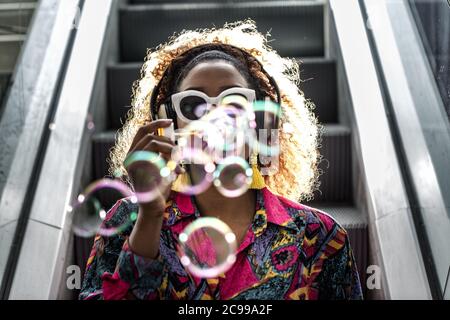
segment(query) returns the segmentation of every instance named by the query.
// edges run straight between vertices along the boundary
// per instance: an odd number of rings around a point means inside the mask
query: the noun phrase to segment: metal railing
[[[335,31],[335,54],[342,78],[340,82],[341,103],[350,105],[349,119],[354,131],[354,144],[358,163],[362,169],[364,182],[362,196],[365,200],[369,223],[369,229],[374,263],[381,267],[382,277],[382,298],[391,299],[428,299],[432,298],[425,266],[405,184],[403,182],[402,165],[397,156],[397,148],[386,113],[385,96],[380,85],[375,61],[366,30],[367,23],[358,0],[330,0],[331,15]]]
[[[398,144],[399,157],[402,158],[405,182],[410,200],[411,212],[415,225],[430,285],[434,298],[442,298],[450,263],[450,248],[448,239],[450,234],[450,127],[446,112],[413,16],[407,0],[386,1],[364,0],[368,18],[370,22],[374,50],[378,60],[380,78],[385,88],[385,94],[389,96],[387,103],[387,111],[392,124],[392,129],[396,134],[395,140]],[[448,292],[446,298],[450,298]]]
[[[102,95],[98,88],[99,84],[104,77],[100,69],[106,64],[109,48],[106,44],[111,37],[108,33],[112,25],[111,20],[120,2],[112,0],[98,0],[94,1],[80,1],[80,7],[76,7],[76,32],[61,83],[61,87],[55,105],[55,112],[51,120],[51,130],[39,170],[39,176],[33,192],[32,204],[29,208],[29,218],[8,299],[47,299],[66,298],[67,289],[65,275],[65,267],[72,262],[71,247],[72,242],[71,217],[68,207],[80,186],[83,169],[89,150],[89,131],[86,125],[89,113],[97,106]],[[48,194],[57,189],[57,197],[53,197]],[[34,261],[31,269],[29,261]],[[37,279],[36,274],[41,275]]]
[[[72,22],[70,18],[74,15],[78,6],[78,1],[72,0],[65,1],[49,0],[42,0],[37,7],[27,40],[18,59],[16,69],[13,75],[12,84],[0,122],[0,145],[2,149],[0,160],[0,267],[1,291],[3,298],[7,295],[10,287],[14,268],[20,247],[20,228],[25,227],[27,206],[30,205],[29,192],[32,188],[33,177],[36,173],[35,166],[41,154],[43,143],[42,137],[48,128],[45,127],[54,104],[69,38],[72,32]]]

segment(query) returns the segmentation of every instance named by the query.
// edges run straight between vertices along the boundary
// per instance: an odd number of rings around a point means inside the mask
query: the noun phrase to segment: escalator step
[[[314,202],[350,202],[352,199],[352,174],[351,151],[351,129],[345,126],[338,124],[326,124],[324,133],[322,137],[322,147],[320,151],[324,159],[318,166],[324,171],[320,178],[321,183],[320,188],[320,192],[316,191],[314,195]]]
[[[305,59],[299,59],[300,69],[300,77],[302,81],[299,86],[304,93],[306,98],[312,100],[315,105],[315,111],[320,123],[338,123],[338,118],[337,105],[336,64],[334,60],[319,58],[309,58]]]
[[[317,203],[315,207],[329,214],[334,218],[345,228],[362,229],[367,227],[367,219],[365,215],[356,208],[347,204],[342,204],[330,202],[325,204],[323,203]]]
[[[0,115],[2,114],[3,102],[3,100],[5,97],[7,89],[9,86],[10,85],[11,73],[4,73],[0,72]]]
[[[120,41],[122,61],[142,61],[146,53],[147,48],[153,48],[167,40],[169,36],[184,29],[193,29],[205,27],[221,26],[226,22],[231,22],[251,18],[256,21],[259,30],[264,33],[270,31],[274,40],[271,44],[282,56],[324,56],[324,22],[323,3],[305,3],[299,2],[267,2],[266,5],[247,2],[235,4],[186,4],[173,6],[155,5],[126,6],[120,10]]]
[[[114,146],[115,140],[116,131],[104,131],[106,132],[97,133],[92,137],[93,157],[94,164],[93,169],[94,169],[93,176],[94,180],[103,179],[101,178],[110,177],[108,173],[108,167],[107,158],[108,158],[110,149]],[[97,195],[99,201],[104,209],[108,209],[112,207],[116,201],[124,196],[117,192],[109,192],[102,192]]]
[[[36,1],[4,1],[0,1],[0,73],[5,72],[12,72],[23,43],[25,41],[27,30],[35,8],[36,8]]]
[[[128,63],[124,64],[118,64],[109,66],[107,71],[108,87],[108,104],[109,120],[108,129],[117,129],[121,128],[126,119],[126,114],[128,111],[131,104],[132,86],[133,82],[140,78],[140,69],[143,64],[135,63]]]
[[[108,175],[108,166],[106,160],[108,158],[110,149],[114,146],[115,140],[116,131],[104,131],[106,132],[96,133],[92,138],[94,162],[94,178],[95,180],[103,178]]]
[[[17,34],[8,35],[4,34],[0,34],[0,73],[12,73],[15,67],[16,61],[26,37],[25,35]]]
[[[366,281],[365,280],[369,254],[368,237],[368,226],[366,218],[364,214],[354,207],[342,205],[335,205],[326,203],[324,206],[319,205],[314,207],[329,214],[338,221],[340,225],[346,229],[354,255],[361,279],[360,279],[364,289]]]
[[[32,1],[23,2],[15,3],[17,1],[9,0],[7,1],[0,1],[0,34],[26,34],[31,18],[36,7],[36,3]]]

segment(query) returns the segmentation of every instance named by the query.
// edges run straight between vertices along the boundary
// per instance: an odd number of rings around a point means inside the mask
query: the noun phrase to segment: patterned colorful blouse
[[[254,220],[238,250],[235,263],[227,272],[217,278],[207,279],[196,278],[187,272],[181,263],[176,252],[176,239],[186,226],[200,215],[192,196],[173,192],[167,204],[160,241],[160,253],[158,258],[154,260],[144,258],[133,253],[128,246],[128,238],[132,229],[132,225],[116,235],[108,237],[96,236],[88,263],[79,299],[340,299],[362,299],[362,294],[359,277],[346,231],[328,215],[320,210],[296,203],[275,195],[266,188],[257,191],[257,202]],[[125,198],[117,202],[108,213],[104,223],[109,227],[121,225],[138,206]]]

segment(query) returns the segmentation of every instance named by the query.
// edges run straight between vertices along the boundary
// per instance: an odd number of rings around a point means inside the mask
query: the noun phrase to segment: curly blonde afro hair
[[[153,90],[162,78],[166,70],[172,66],[174,61],[193,48],[208,44],[221,44],[236,47],[244,51],[260,62],[264,69],[277,83],[281,96],[281,111],[280,128],[289,127],[289,130],[282,130],[279,134],[280,150],[278,171],[274,174],[264,176],[265,184],[271,191],[294,201],[311,200],[314,190],[318,189],[319,183],[318,178],[319,174],[318,165],[321,158],[318,148],[322,129],[313,112],[314,104],[306,98],[299,88],[300,80],[299,66],[295,59],[283,58],[268,45],[267,37],[257,31],[255,23],[251,20],[247,20],[229,24],[225,24],[223,28],[217,28],[182,31],[178,36],[174,35],[167,43],[159,45],[155,50],[149,49],[144,63],[141,70],[141,78],[133,83],[132,107],[128,113],[126,122],[116,135],[116,145],[111,149],[109,161],[110,167],[110,175],[119,176],[128,183],[130,182],[123,164],[137,130],[151,119],[151,110],[150,101]],[[261,71],[249,66],[249,70],[258,80],[260,89],[273,99],[273,89],[268,80]],[[162,96],[168,92],[163,84],[160,91]],[[166,97],[158,97],[158,102]]]

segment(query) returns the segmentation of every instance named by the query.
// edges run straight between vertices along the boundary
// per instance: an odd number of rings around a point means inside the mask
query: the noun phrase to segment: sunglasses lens
[[[180,102],[180,109],[184,117],[190,120],[197,120],[201,118],[206,112],[207,110],[207,106],[206,102],[203,98],[196,96],[188,96],[183,98]]]

